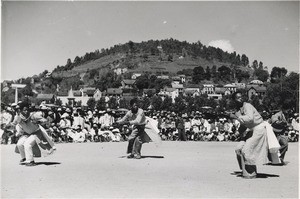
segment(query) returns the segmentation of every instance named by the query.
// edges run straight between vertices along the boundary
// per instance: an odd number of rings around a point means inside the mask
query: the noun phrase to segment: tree
[[[115,97],[111,97],[109,101],[108,102],[108,106],[112,109],[117,109],[118,107],[117,99]]]
[[[96,102],[95,98],[89,98],[87,102],[87,105],[89,109],[93,110],[95,108]]]
[[[219,69],[218,67],[219,77],[222,81],[230,81],[231,75],[231,69],[228,67],[224,65],[222,65]]]
[[[165,96],[164,100],[162,102],[161,106],[161,110],[170,110],[170,107],[172,107],[172,98],[168,96]]]
[[[72,62],[70,58],[67,60],[67,64],[65,66],[66,70],[68,70],[72,69]]]
[[[25,96],[33,96],[33,92],[30,84],[28,84],[19,92],[21,93]]]
[[[76,56],[74,60],[74,65],[79,65],[81,61],[81,58],[77,56]]]
[[[199,67],[195,67],[193,70],[193,74],[192,78],[194,83],[198,84],[200,81],[204,80],[205,74],[204,70],[200,65]]]
[[[149,81],[148,76],[149,75],[145,74],[143,75],[142,75],[138,77],[137,78],[135,83],[137,88],[141,90],[144,89],[148,89],[149,87]]]
[[[171,80],[167,79],[156,79],[155,82],[155,86],[156,92],[158,92],[166,86],[169,87],[171,86]]]
[[[241,58],[239,54],[236,56],[236,58],[234,62],[235,65],[240,65],[241,63]]]
[[[244,54],[242,54],[241,59],[241,64],[244,66],[248,66],[249,65],[249,61],[248,57]]]
[[[270,74],[271,79],[271,83],[272,81],[273,83],[277,81],[279,81],[279,79],[286,76],[287,72],[287,71],[283,66],[282,68],[278,67],[274,67],[273,69],[272,67],[271,76]]]
[[[128,43],[128,49],[130,53],[133,53],[134,51],[134,42],[130,41]]]
[[[184,99],[182,95],[179,95],[176,99],[175,97],[175,102],[173,107],[175,108],[173,110],[176,112],[182,113],[186,108],[185,100]]]
[[[71,87],[75,90],[76,90],[80,87],[79,86],[84,84],[84,82],[80,80],[80,77],[78,76],[72,76],[74,77],[66,78],[62,79],[61,84],[60,82],[60,87],[63,89],[70,89]]]
[[[153,95],[151,99],[151,100],[154,110],[162,110],[160,109],[162,104],[162,100],[160,96],[154,95]]]
[[[272,109],[278,109],[278,107],[285,107],[290,109],[299,110],[299,74],[295,73],[292,73],[286,77],[285,76],[280,79],[279,78],[276,82],[267,84],[267,92],[264,99],[263,100],[263,104],[264,104]]]
[[[129,106],[129,101],[124,98],[121,98],[119,101],[119,108],[128,108]]]
[[[217,68],[214,64],[211,70],[211,74],[212,78],[216,78],[217,76]]]
[[[172,55],[168,55],[168,61],[173,62],[173,56]]]
[[[258,69],[263,70],[264,69],[263,64],[260,60]]]
[[[254,75],[258,78],[257,79],[263,82],[266,82],[268,80],[269,76],[269,72],[265,70],[261,69],[258,69],[254,71]]]
[[[99,110],[105,110],[106,107],[105,98],[103,95],[96,103],[96,108]]]
[[[257,60],[254,60],[252,64],[252,68],[255,70],[258,69],[258,64]]]
[[[237,69],[236,72],[236,78],[238,81],[239,82],[243,81],[244,80],[248,80],[250,76],[250,74],[246,71],[242,71],[244,70]]]
[[[211,74],[209,66],[208,65],[205,72],[205,76],[206,80],[210,80],[211,78]]]
[[[147,110],[151,103],[150,98],[148,97],[143,97],[141,101],[141,106],[143,110]]]

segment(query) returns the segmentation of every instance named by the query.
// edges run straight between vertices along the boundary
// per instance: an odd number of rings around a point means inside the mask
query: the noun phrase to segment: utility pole
[[[15,103],[18,103],[18,88],[23,88],[27,85],[23,84],[12,84],[11,87],[15,89]]]

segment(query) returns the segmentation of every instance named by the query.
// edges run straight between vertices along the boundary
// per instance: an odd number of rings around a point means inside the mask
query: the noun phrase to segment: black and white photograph
[[[1,61],[0,78],[1,84],[0,143],[0,198],[12,199],[17,198],[230,198],[299,198],[299,23],[300,1],[88,1],[19,1],[3,0],[1,4]]]

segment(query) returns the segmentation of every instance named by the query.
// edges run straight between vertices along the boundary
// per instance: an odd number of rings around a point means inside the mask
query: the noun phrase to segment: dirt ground
[[[299,164],[298,143],[290,143],[285,159],[289,163],[285,166],[274,166],[268,165],[258,166],[258,179],[244,179],[240,177],[240,172],[235,157],[234,149],[237,143],[199,142],[176,142],[167,141],[158,146],[153,143],[144,144],[142,151],[143,158],[139,160],[127,159],[125,155],[127,143],[80,143],[56,144],[57,151],[54,155],[44,158],[36,158],[37,166],[33,167],[28,167],[18,164],[20,157],[14,151],[15,145],[1,145],[1,198],[193,198],[298,198],[299,176]]]

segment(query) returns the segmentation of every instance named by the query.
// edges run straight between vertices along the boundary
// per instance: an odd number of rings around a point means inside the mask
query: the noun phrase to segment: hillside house
[[[62,91],[58,92],[57,96],[58,97],[56,98],[61,100],[63,105],[68,104],[74,105],[75,102],[81,102],[81,105],[85,106],[87,105],[87,101],[91,98],[93,98],[97,101],[98,100],[102,97],[102,92],[98,89],[91,87],[87,88],[82,88],[79,90],[74,90],[71,88],[68,92],[64,91]]]
[[[186,76],[184,75],[176,75],[178,76],[173,76],[172,79],[173,81],[177,81],[181,83],[185,83],[186,81]]]
[[[248,84],[255,85],[263,85],[263,82],[259,80],[253,80]]]
[[[261,100],[266,94],[266,90],[267,90],[265,86],[263,86],[250,84],[246,86],[247,94],[247,95],[250,100],[252,96],[255,95],[257,95]]]
[[[200,96],[201,94],[200,88],[185,88],[183,92],[183,95],[186,96],[193,97]]]
[[[55,102],[56,98],[54,94],[38,94],[36,98],[38,102],[45,101],[46,103],[50,103],[50,104]]]
[[[222,94],[212,93],[214,94],[208,94],[208,98],[212,98],[213,99],[218,100],[222,99]]]
[[[215,93],[213,94],[221,94],[222,96],[225,95],[226,88],[220,86],[216,86],[215,89]]]
[[[122,87],[122,89],[132,89],[136,86],[135,85],[136,80],[132,79],[125,79],[121,81]]]
[[[209,94],[214,94],[215,92],[215,86],[212,84],[203,84],[203,86],[202,93]]]
[[[142,96],[143,97],[151,96],[155,94],[156,94],[156,89],[143,89]]]
[[[182,93],[184,88],[183,86],[184,85],[177,82],[174,82],[174,80],[171,84],[172,88],[179,90],[178,91],[178,93]]]
[[[116,75],[121,75],[127,72],[129,70],[125,67],[126,68],[117,67],[119,68],[116,68],[113,70]]]
[[[160,89],[162,90],[158,93],[159,97],[160,95],[163,100],[166,96],[171,97],[172,101],[172,103],[175,103],[175,98],[179,96],[179,93],[177,89],[173,88],[166,87],[162,89]]]
[[[246,84],[244,83],[231,83],[236,86],[236,89],[245,89],[246,88]]]
[[[157,79],[167,79],[171,78],[167,75],[161,75],[157,76]]]
[[[141,73],[133,73],[131,78],[135,80],[136,79],[142,75]]]
[[[122,89],[118,88],[107,88],[107,90],[102,94],[109,97],[114,96],[112,97],[117,97],[117,96],[121,97],[123,93]]]
[[[230,95],[234,93],[235,91],[236,93],[236,85],[232,84],[227,84],[223,86],[225,88],[225,92],[224,95]]]

